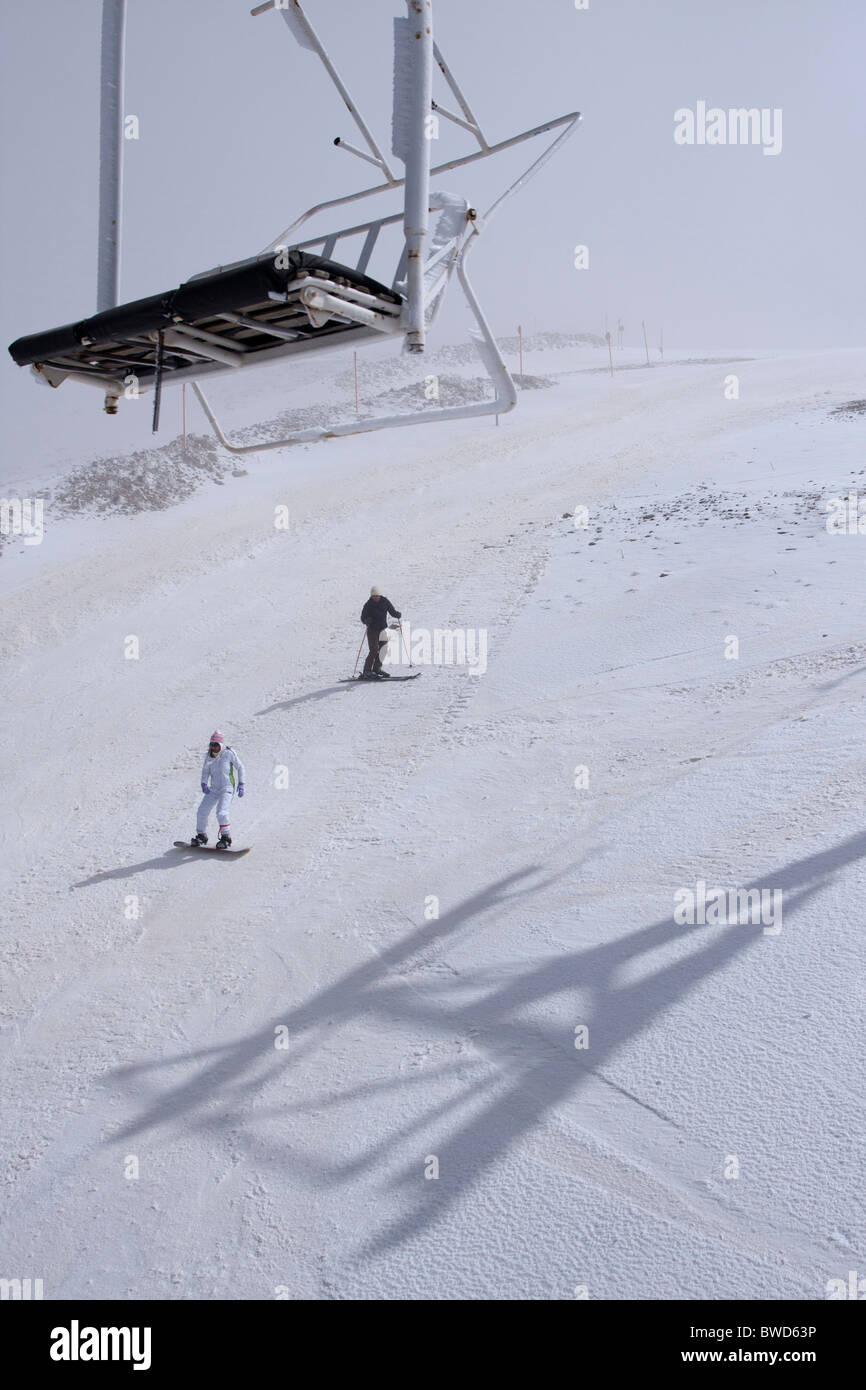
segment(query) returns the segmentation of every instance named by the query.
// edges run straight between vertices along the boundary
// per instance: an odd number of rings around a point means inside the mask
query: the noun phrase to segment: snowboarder
[[[215,849],[228,849],[231,845],[229,808],[235,792],[242,798],[245,791],[243,766],[237,754],[226,742],[224,736],[216,730],[211,737],[201,773],[201,788],[203,795],[197,814],[197,832],[191,841],[191,845],[205,845],[208,841],[206,829],[211,812],[215,809],[220,833]]]
[[[364,603],[359,620],[366,626],[369,651],[362,673],[361,679],[388,678],[391,674],[383,669],[381,658],[387,648],[388,640],[386,633],[389,615],[399,620],[401,615],[381,592],[378,586],[371,587],[369,599]]]

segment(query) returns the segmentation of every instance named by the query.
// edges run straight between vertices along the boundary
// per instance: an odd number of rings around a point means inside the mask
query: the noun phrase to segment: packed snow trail
[[[857,998],[865,948],[853,906],[864,894],[863,755],[852,735],[866,683],[859,600],[861,537],[827,535],[821,503],[862,473],[862,427],[828,412],[859,393],[864,353],[771,356],[740,364],[741,401],[723,399],[724,366],[681,364],[642,374],[563,373],[556,389],[525,397],[508,422],[411,431],[412,438],[348,440],[268,458],[168,512],[50,525],[43,546],[6,553],[2,697],[18,756],[9,763],[2,846],[10,886],[4,894],[4,1266],[8,1275],[44,1277],[46,1297],[395,1297],[444,1298],[678,1297],[713,1298],[818,1298],[865,1250],[856,1136],[864,1128]],[[356,613],[376,581],[416,627],[487,629],[487,673],[437,667],[385,694],[345,684],[361,634]],[[218,725],[246,762],[247,797],[232,807],[233,839],[256,850],[237,864],[175,852],[172,840],[192,834],[204,740]],[[784,928],[674,925],[674,893],[698,881],[783,890]],[[590,531],[573,529],[577,505],[590,507]],[[279,504],[290,507],[289,531],[273,526]],[[729,634],[740,639],[738,660],[723,657]]]

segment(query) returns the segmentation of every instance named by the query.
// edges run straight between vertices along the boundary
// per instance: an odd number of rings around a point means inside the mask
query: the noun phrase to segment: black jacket
[[[377,598],[370,597],[365,604],[361,612],[361,622],[377,631],[383,631],[387,626],[388,615],[400,620],[401,615],[384,595]]]

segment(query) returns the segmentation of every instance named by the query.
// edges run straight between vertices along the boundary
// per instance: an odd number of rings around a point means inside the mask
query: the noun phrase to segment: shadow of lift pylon
[[[369,130],[298,0],[270,0],[251,11],[255,17],[275,8],[301,46],[317,54],[364,138],[368,153],[337,137],[334,144],[379,168],[384,182],[309,208],[258,256],[199,274],[173,290],[120,306],[108,295],[108,307],[81,322],[19,339],[8,349],[18,365],[29,365],[39,381],[56,388],[68,379],[103,389],[107,413],[116,413],[119,399],[129,390],[154,392],[155,431],[163,386],[189,380],[221,445],[237,455],[299,443],[414,424],[506,413],[517,403],[514,384],[469,281],[465,262],[480,233],[505,199],[524,185],[561,146],[581,120],[575,111],[496,143],[489,144],[432,36],[432,0],[407,0],[407,17],[394,19],[394,85],[392,153],[406,167],[403,178],[397,176]],[[222,430],[199,382],[206,377],[246,370],[299,354],[402,336],[406,351],[420,354],[455,273],[477,326],[469,333],[495,388],[492,400],[401,413],[294,431],[278,439],[233,445]],[[556,129],[553,141],[481,216],[464,197],[430,189],[431,176],[462,167]],[[327,210],[403,188],[403,211],[299,242],[291,238],[304,223]],[[123,0],[104,0],[103,86],[113,94],[109,128],[121,120]],[[390,288],[366,273],[382,229],[402,220],[403,245]],[[431,143],[440,117],[470,132],[480,149],[431,168]],[[115,225],[100,249],[100,284],[117,285],[119,241]],[[433,99],[433,67],[438,67],[462,114],[452,112]],[[354,266],[334,259],[341,241],[363,237]],[[119,201],[119,172],[106,199],[104,170],[100,206]],[[105,83],[106,53],[115,52],[117,81]],[[431,212],[437,214],[432,233],[427,222]],[[114,141],[118,166],[122,141]],[[107,244],[110,263],[103,277]]]

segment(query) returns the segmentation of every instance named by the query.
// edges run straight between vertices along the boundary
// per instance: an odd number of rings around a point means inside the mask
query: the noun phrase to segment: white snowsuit
[[[226,745],[216,758],[206,753],[201,775],[201,785],[209,784],[210,790],[204,794],[198,808],[196,828],[198,833],[205,833],[211,812],[216,809],[218,823],[221,832],[229,832],[229,810],[237,785],[244,782],[244,768],[235,750]]]

